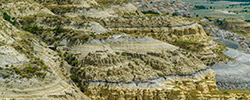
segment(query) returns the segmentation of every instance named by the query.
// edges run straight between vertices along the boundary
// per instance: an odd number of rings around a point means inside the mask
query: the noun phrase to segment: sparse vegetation
[[[24,30],[25,30],[29,32],[34,34],[38,34],[39,32],[39,28],[36,24],[30,25],[31,24],[27,25],[24,26]]]
[[[171,14],[173,15],[171,16],[177,16],[179,15],[175,12]]]
[[[195,44],[193,45],[198,44],[199,44],[199,42],[186,40],[177,40],[176,44],[177,43],[179,45],[191,44]]]
[[[205,6],[201,5],[196,5],[195,4],[194,9],[207,9]]]
[[[149,11],[142,11],[143,14],[150,14],[157,15],[161,15],[159,13],[151,10],[147,10]]]
[[[54,30],[55,30],[56,35],[58,35],[66,30],[62,29],[64,28],[59,25],[57,26],[56,26]]]
[[[3,78],[7,78],[11,76],[13,74],[11,73],[7,73],[9,72],[3,74]]]
[[[77,80],[76,76],[73,72],[70,76],[70,77],[75,83]]]
[[[115,52],[115,54],[120,55],[120,52]]]
[[[133,60],[136,65],[139,65],[139,62],[137,60]]]
[[[121,56],[122,55],[123,56],[127,56],[127,53],[126,52],[122,52]]]
[[[250,20],[245,20],[246,22],[250,22]]]
[[[126,0],[95,0],[98,4],[103,5],[100,7],[108,7],[112,5],[119,5],[124,3],[128,3],[130,1]]]
[[[3,19],[7,20],[9,22],[14,25],[18,22],[15,20],[17,19],[13,18],[5,12],[3,12]]]
[[[79,65],[79,63],[77,59],[73,54],[66,52],[63,54],[64,61],[65,59],[70,65],[75,66]]]

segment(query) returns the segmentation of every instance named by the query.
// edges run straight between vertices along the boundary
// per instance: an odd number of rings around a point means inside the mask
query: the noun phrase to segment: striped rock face
[[[203,74],[211,73],[212,71],[207,69],[207,66],[204,65],[202,61],[201,61],[192,54],[184,50],[170,44],[156,40],[152,38],[146,37],[133,37],[126,35],[115,35],[103,40],[96,39],[88,41],[86,44],[80,45],[75,45],[71,47],[70,52],[77,54],[80,60],[80,66],[72,68],[73,73],[75,73],[77,82],[86,88],[82,87],[92,99],[95,99],[97,94],[102,94],[103,90],[107,91],[104,98],[118,98],[114,95],[112,93],[131,91],[136,90],[134,94],[135,95],[141,91],[150,91],[144,88],[154,87],[152,89],[163,88],[169,88],[173,89],[171,85],[165,84],[171,80],[178,80],[182,81],[183,77],[189,78],[194,81],[196,77],[200,82],[206,75]],[[215,84],[215,90],[216,88],[213,74],[212,81],[213,87]],[[129,88],[129,90],[123,90],[123,88]],[[115,97],[105,97],[109,95]],[[194,87],[199,84],[194,84],[193,83]],[[209,91],[209,89],[205,89],[205,91]],[[113,90],[118,92],[112,92]],[[106,87],[110,86],[111,88]]]
[[[67,81],[71,81],[65,75],[66,72],[62,72],[63,67],[60,68],[61,64],[60,57],[56,56],[56,52],[52,51],[53,50],[48,49],[44,43],[36,39],[34,36],[27,32],[25,32],[14,27],[13,25],[1,18],[0,19],[0,27],[1,25],[0,36],[0,99],[23,99],[27,100],[32,99],[45,99],[50,100],[54,99],[87,100],[88,98],[84,95],[83,95],[79,89],[72,85]]]

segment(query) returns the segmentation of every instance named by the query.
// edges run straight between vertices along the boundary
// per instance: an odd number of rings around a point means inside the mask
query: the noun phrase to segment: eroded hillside
[[[0,98],[15,99],[50,99],[87,100],[88,98],[96,100],[112,100],[116,99],[127,100],[131,99],[144,100],[159,100],[174,99],[178,100],[185,99],[191,100],[196,99],[215,99],[243,97],[246,95],[225,94],[217,89],[215,72],[208,67],[216,63],[228,61],[228,57],[221,52],[226,49],[224,46],[212,40],[199,23],[194,19],[185,17],[161,14],[143,14],[140,7],[126,0],[6,0],[1,2],[0,9],[2,13],[0,20],[0,83],[2,83],[0,90]],[[169,5],[173,8],[187,10],[178,6],[182,7],[186,5],[175,6]],[[173,5],[184,4],[180,0]],[[159,12],[166,13],[159,8]]]

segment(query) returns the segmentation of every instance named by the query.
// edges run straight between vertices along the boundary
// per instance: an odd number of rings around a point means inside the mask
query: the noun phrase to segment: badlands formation
[[[227,80],[223,80],[227,74],[223,73],[224,67],[220,67],[219,63],[228,62],[231,58],[236,58],[241,55],[236,54],[231,56],[229,52],[234,51],[223,52],[228,49],[223,45],[217,42],[213,41],[200,24],[199,25],[195,19],[170,15],[166,15],[167,12],[177,11],[182,9],[187,10],[185,3],[173,0],[166,0],[167,8],[171,5],[171,8],[162,10],[161,6],[153,6],[156,2],[149,4],[150,0],[133,0],[31,0],[2,0],[0,3],[0,11],[4,13],[0,17],[0,98],[3,99],[34,100],[38,99],[53,100],[113,100],[172,100],[237,99],[249,99],[250,97],[247,93],[233,93],[217,89],[227,89],[228,83],[232,89],[243,89],[241,82],[237,85],[230,85]],[[159,14],[145,14],[146,9],[156,9]],[[240,62],[244,69],[247,69],[248,62]],[[229,77],[229,81],[236,79],[241,80],[240,77]],[[142,8],[146,5],[151,6],[151,8]],[[229,72],[233,75],[237,70]],[[216,84],[216,79],[219,79],[219,84]],[[243,76],[248,73],[242,73]],[[249,55],[241,54],[248,57]]]

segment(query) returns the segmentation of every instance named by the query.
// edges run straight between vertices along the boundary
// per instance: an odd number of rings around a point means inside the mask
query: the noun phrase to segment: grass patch
[[[177,43],[179,45],[191,44],[195,45],[199,44],[199,42],[186,40],[177,40],[176,44]]]
[[[115,52],[116,55],[120,55],[120,52]]]

